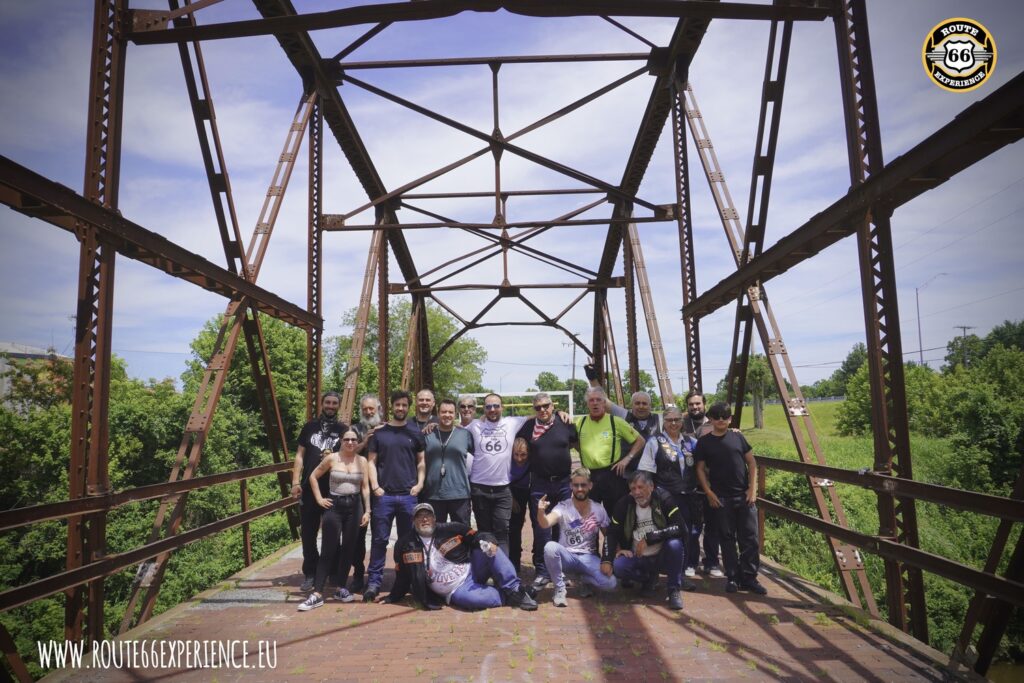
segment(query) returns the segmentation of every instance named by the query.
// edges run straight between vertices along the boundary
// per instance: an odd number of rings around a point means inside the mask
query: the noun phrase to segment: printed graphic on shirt
[[[562,536],[561,541],[562,545],[572,552],[582,554],[598,554],[598,534],[600,529],[607,529],[610,520],[605,509],[600,503],[591,501],[590,512],[586,517],[582,517],[571,500],[563,500],[555,508],[559,514],[559,523]]]
[[[638,542],[645,539],[648,532],[657,530],[653,520],[651,506],[645,508],[637,507],[636,512],[636,526],[633,531],[634,551]],[[660,543],[655,544],[648,544],[643,554],[645,556],[649,556],[657,554],[660,550]]]
[[[335,452],[340,441],[340,436],[336,431],[326,432],[321,431],[313,434],[310,438],[310,442],[312,446],[318,449],[322,452]]]
[[[429,561],[427,565],[427,576],[431,590],[449,600],[451,595],[466,581],[470,574],[470,565],[451,562],[437,548],[431,547],[429,551]]]

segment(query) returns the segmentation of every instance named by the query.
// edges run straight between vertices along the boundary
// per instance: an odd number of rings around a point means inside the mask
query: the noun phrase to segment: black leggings
[[[356,494],[345,496],[331,496],[333,507],[324,511],[322,522],[322,534],[320,558],[317,565],[314,590],[322,595],[329,575],[334,575],[339,587],[343,587],[347,580],[348,574],[355,558],[359,539],[359,528],[363,513],[361,496]]]

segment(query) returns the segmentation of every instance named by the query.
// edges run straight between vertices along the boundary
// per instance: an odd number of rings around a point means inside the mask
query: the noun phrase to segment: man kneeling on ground
[[[656,588],[659,571],[666,573],[669,608],[680,611],[683,607],[681,593],[684,551],[685,522],[670,492],[655,487],[652,475],[644,470],[638,470],[631,475],[629,482],[629,494],[618,501],[612,519],[610,538],[615,557],[613,567],[614,573],[619,579],[642,582],[642,594],[652,595]]]
[[[517,606],[526,611],[536,610],[538,605],[521,584],[509,559],[500,549],[493,535],[478,532],[467,525],[459,523],[437,524],[433,507],[427,503],[415,505],[412,530],[397,541],[394,554],[396,574],[395,586],[385,600],[388,604],[398,602],[410,591],[418,602],[428,609],[439,609],[444,603],[472,611],[506,605]],[[487,586],[488,579],[493,579],[495,587]]]
[[[573,471],[570,480],[572,495],[571,499],[561,501],[548,513],[547,508],[547,495],[542,496],[538,501],[537,524],[543,529],[547,529],[556,523],[560,525],[559,541],[548,541],[544,547],[545,564],[555,585],[553,604],[559,607],[567,606],[566,597],[565,574],[573,574],[582,578],[580,597],[589,597],[592,593],[590,586],[606,591],[614,590],[617,583],[612,571],[611,555],[607,553],[603,560],[598,556],[598,540],[599,530],[606,534],[606,552],[608,548],[607,532],[610,521],[606,511],[601,503],[588,500],[592,484],[588,468],[580,467]]]

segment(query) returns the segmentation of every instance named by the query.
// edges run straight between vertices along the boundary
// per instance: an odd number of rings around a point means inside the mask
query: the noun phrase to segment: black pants
[[[470,525],[470,499],[441,500],[428,500],[434,510],[437,523],[444,523],[450,520],[452,521]]]
[[[363,582],[365,575],[365,565],[367,549],[367,535],[370,524],[365,526],[361,526],[357,532],[358,539],[354,550],[353,565],[353,580],[359,582]],[[372,504],[372,496],[371,498],[371,506]]]
[[[340,587],[345,586],[349,571],[352,566],[358,541],[358,533],[363,512],[359,493],[347,496],[330,496],[334,506],[324,512],[322,523],[321,555],[317,566],[314,587],[315,591],[322,594],[329,575],[334,577],[335,583]]]
[[[471,483],[471,496],[473,512],[479,531],[492,533],[496,538],[501,549],[507,556],[509,552],[509,532],[512,509],[512,496],[509,485],[490,486]]]
[[[601,503],[610,515],[616,504],[623,496],[628,494],[629,490],[625,479],[618,475],[609,468],[593,469],[591,475],[593,486],[590,495],[590,499]]]
[[[509,552],[508,556],[518,574],[521,569],[522,541],[522,531],[529,509],[530,490],[526,488],[510,488],[514,503],[510,518],[509,541]]]
[[[675,493],[674,497],[681,514],[688,527],[684,540],[685,559],[684,568],[696,569],[700,555],[700,538],[704,523],[704,502],[705,496],[701,493],[691,492],[693,493]]]
[[[719,567],[720,555],[720,541],[717,517],[708,503],[705,495],[698,494],[702,500],[704,527],[703,531],[704,569],[709,571],[713,568]]]
[[[303,555],[302,572],[305,577],[311,577],[315,575],[320,555],[317,548],[317,538],[320,528],[323,509],[317,504],[312,494],[307,488],[303,492],[300,501],[300,534]]]
[[[759,569],[759,545],[756,506],[746,502],[745,496],[718,496],[723,506],[714,510],[718,528],[724,571],[729,580],[741,583],[749,583],[755,580]],[[737,545],[740,550],[737,557]]]

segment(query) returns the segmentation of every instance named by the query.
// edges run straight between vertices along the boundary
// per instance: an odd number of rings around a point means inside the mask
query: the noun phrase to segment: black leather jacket
[[[430,590],[426,572],[425,554],[426,550],[417,531],[414,529],[397,541],[394,552],[396,580],[391,592],[385,600],[389,603],[399,602],[409,591],[421,605],[429,609],[436,609],[445,604],[445,600]],[[433,536],[436,549],[450,562],[462,564],[469,564],[473,550],[478,549],[481,541],[488,541],[497,546],[497,539],[487,532],[478,532],[467,525],[453,522],[449,523],[437,524]]]
[[[661,542],[670,538],[684,537],[688,529],[671,493],[661,488],[654,488],[651,499],[652,517],[657,530],[646,533],[646,540],[648,544]],[[613,513],[608,535],[609,542],[606,547],[606,557],[613,557],[618,549],[632,549],[633,531],[636,525],[636,504],[632,496],[626,495],[617,502]]]

